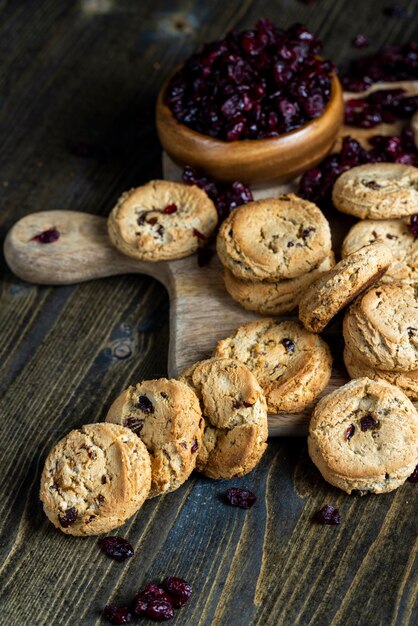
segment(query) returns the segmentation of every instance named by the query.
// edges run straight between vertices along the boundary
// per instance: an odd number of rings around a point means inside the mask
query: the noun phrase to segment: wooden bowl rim
[[[259,147],[271,147],[274,145],[285,144],[293,139],[299,134],[303,135],[303,139],[306,140],[306,133],[310,127],[314,128],[328,117],[331,109],[333,109],[337,100],[342,99],[342,87],[337,75],[334,71],[332,75],[330,98],[325,107],[323,113],[319,116],[310,120],[301,126],[291,131],[277,136],[259,139],[248,139],[228,141],[210,136],[199,132],[178,121],[175,117],[168,105],[164,101],[166,91],[171,80],[178,72],[182,66],[178,66],[175,71],[168,76],[164,82],[159,92],[157,99],[156,108],[164,117],[169,118],[171,124],[175,125],[183,135],[194,141],[203,141],[207,144],[225,149],[233,148],[235,151],[239,146],[242,149],[254,147],[256,145]],[[157,116],[157,126],[158,124],[158,114]]]

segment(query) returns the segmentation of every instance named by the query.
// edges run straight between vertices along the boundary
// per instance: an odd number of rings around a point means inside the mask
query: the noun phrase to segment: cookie
[[[145,445],[151,458],[152,483],[149,497],[153,497],[176,489],[185,482],[195,467],[197,454],[201,444],[203,429],[203,422],[198,399],[189,386],[176,380],[159,379],[144,381],[123,391],[110,407],[105,421],[123,424],[139,436]]]
[[[98,534],[107,532],[121,525],[139,509],[149,494],[151,483],[151,467],[150,458],[145,446],[135,433],[121,425],[101,423],[89,424],[71,432],[55,445],[46,460],[41,479],[40,496],[46,515],[54,525],[65,533],[78,536]]]
[[[109,216],[108,223],[108,232],[113,245],[125,254],[140,260],[155,261],[176,259],[190,255],[198,249],[200,239],[208,238],[216,227],[218,219],[216,208],[205,192],[196,186],[187,185],[182,183],[162,180],[153,180],[143,186],[132,189],[121,196]]]
[[[268,427],[267,418],[267,406],[263,391],[254,376],[245,365],[236,360],[224,358],[213,358],[197,363],[183,373],[181,379],[188,383],[199,398],[205,421],[205,427],[202,444],[198,452],[196,469],[209,477],[216,479],[226,479],[242,476],[251,471],[259,461],[267,446]]]
[[[357,166],[348,170],[338,177],[333,188],[332,199],[336,208],[342,212],[350,214],[362,219],[384,219],[399,218],[411,215],[418,212],[418,168],[402,164],[392,163],[377,163]]]
[[[363,361],[378,369],[398,371],[409,371],[417,369],[418,357],[418,311],[417,288],[413,286],[400,283],[389,283],[375,286],[365,293],[359,296],[350,307],[344,318],[343,331],[345,342],[355,359]]]
[[[367,378],[361,378],[352,381],[321,399],[315,407],[309,427],[308,448],[311,459],[318,468],[325,480],[348,493],[357,490],[361,492],[382,493],[392,491],[402,484],[415,468],[418,460],[418,415],[412,403],[400,389],[384,381],[373,381]]]
[[[238,278],[245,280],[275,282],[300,276],[316,267],[331,253],[331,240],[329,224],[317,206],[292,194],[283,195],[276,199],[265,199],[243,205],[234,209],[221,226],[217,238],[217,251],[222,264]]]
[[[316,333],[321,332],[334,316],[360,293],[366,289],[383,275],[391,263],[392,255],[389,249],[382,243],[376,242],[365,246],[356,252],[348,256],[337,264],[334,268],[322,275],[307,288],[302,295],[299,302],[299,318],[306,329]]]
[[[365,245],[381,240],[391,251],[393,260],[387,271],[381,278],[382,282],[402,281],[413,284],[418,283],[418,239],[414,237],[410,229],[409,219],[395,219],[391,220],[363,220],[354,225],[348,233],[343,243],[341,252],[343,258],[356,251]]]
[[[309,285],[325,272],[332,268],[336,262],[332,251],[318,266],[302,276],[273,283],[262,281],[255,282],[240,279],[235,277],[230,270],[224,268],[223,276],[226,289],[233,299],[246,309],[265,315],[279,315],[291,311],[297,307],[302,294]]]
[[[328,346],[319,336],[305,330],[300,323],[292,321],[276,321],[272,319],[263,319],[238,327],[230,337],[218,342],[214,357],[234,358],[245,364],[256,377],[266,396],[269,413],[296,413],[301,411],[314,401],[327,385],[330,380],[332,360]]]
[[[366,377],[373,380],[382,380],[398,387],[412,400],[418,400],[418,369],[407,372],[397,371],[381,370],[373,367],[363,361],[358,360],[354,357],[349,348],[345,345],[344,352],[344,361],[347,371],[352,379]]]

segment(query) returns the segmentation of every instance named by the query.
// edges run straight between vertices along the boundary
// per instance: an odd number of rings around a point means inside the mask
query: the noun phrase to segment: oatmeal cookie
[[[238,327],[231,336],[218,342],[214,357],[232,358],[239,360],[247,366],[257,379],[266,396],[269,413],[298,413],[312,403],[328,384],[331,373],[332,358],[327,344],[317,335],[306,331],[300,323],[292,321],[278,321],[271,319],[263,319]]]
[[[200,239],[208,238],[216,228],[218,217],[215,206],[204,191],[196,186],[165,180],[153,180],[143,186],[132,189],[121,196],[108,218],[108,232],[113,245],[126,255],[145,261],[155,261],[176,259],[190,255],[198,249]]]
[[[95,535],[109,531],[121,525],[139,509],[149,494],[151,483],[151,467],[150,458],[145,446],[135,433],[120,425],[103,423],[89,424],[71,432],[55,445],[46,460],[41,479],[40,497],[46,515],[54,525],[65,533],[78,536]]]
[[[317,206],[292,194],[287,194],[275,199],[265,199],[243,205],[234,209],[221,226],[217,239],[217,251],[221,261],[236,277],[245,280],[275,282],[300,276],[318,266],[331,253],[331,238],[329,224]]]
[[[384,243],[376,242],[365,246],[342,260],[332,269],[322,275],[307,288],[301,297],[299,304],[299,317],[306,329],[316,333],[321,332],[334,316],[358,295],[382,277],[392,261],[392,254]]]
[[[199,398],[205,421],[205,428],[202,444],[197,456],[197,470],[211,478],[224,479],[245,475],[255,467],[267,447],[268,426],[267,419],[267,406],[263,391],[254,376],[245,365],[236,360],[224,358],[213,358],[197,363],[183,373],[181,378],[191,386]]]
[[[333,188],[332,198],[334,204],[338,210],[355,216],[361,219],[384,219],[399,218],[411,215],[418,212],[418,168],[407,165],[395,163],[377,163],[361,165],[351,168],[338,177]]]
[[[392,491],[402,484],[413,471],[418,461],[418,415],[412,403],[400,389],[384,381],[373,381],[367,378],[362,378],[351,381],[320,400],[314,410],[309,427],[308,446],[310,456],[326,481],[350,494],[354,489],[363,492],[382,493]]]
[[[189,386],[176,380],[159,379],[144,381],[123,391],[110,407],[105,421],[122,424],[138,435],[144,443],[151,457],[152,482],[149,497],[153,497],[176,489],[185,482],[195,467],[197,454],[201,446],[203,427],[203,421],[198,399]]]

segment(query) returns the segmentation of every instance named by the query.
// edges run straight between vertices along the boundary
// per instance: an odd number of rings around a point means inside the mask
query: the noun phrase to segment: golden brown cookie
[[[221,261],[236,277],[244,280],[276,282],[280,280],[294,278],[310,271],[328,256],[331,251],[331,236],[328,222],[317,206],[292,194],[288,194],[275,199],[264,199],[235,208],[221,226],[217,239],[217,251]]]
[[[301,296],[309,285],[334,266],[335,262],[334,254],[331,252],[318,266],[305,274],[296,278],[284,280],[274,283],[263,281],[256,282],[238,279],[230,270],[224,268],[223,276],[226,288],[231,297],[246,309],[264,315],[279,315],[291,311],[297,307]]]
[[[389,266],[393,257],[387,246],[379,241],[365,246],[342,260],[332,269],[322,275],[307,288],[302,295],[299,302],[299,318],[307,330],[318,333],[322,331],[332,318],[359,294],[381,278]]]
[[[344,352],[344,363],[349,374],[352,379],[366,377],[373,380],[382,380],[398,387],[412,400],[418,400],[418,369],[407,372],[397,371],[382,370],[375,368],[364,361],[360,361],[354,357],[349,348],[345,345]]]
[[[306,331],[300,323],[292,321],[278,321],[271,319],[261,319],[261,320],[240,326],[227,338],[218,342],[214,357],[234,358],[245,364],[256,377],[266,396],[269,413],[297,413],[312,403],[328,384],[331,373],[332,358],[327,344],[317,335]]]
[[[320,400],[314,410],[309,427],[308,446],[310,456],[326,481],[350,494],[355,489],[364,492],[381,493],[391,491],[400,485],[411,475],[418,461],[418,415],[412,403],[400,389],[383,381],[373,381],[367,378],[353,380]]]
[[[390,283],[375,286],[357,298],[350,307],[344,318],[343,331],[345,342],[351,352],[355,358],[369,364],[374,368],[383,370],[404,371],[417,370],[418,356],[418,288],[411,285],[400,283]]]
[[[122,194],[108,218],[108,232],[113,245],[126,255],[142,260],[155,261],[176,259],[190,255],[198,249],[200,239],[209,237],[216,227],[218,219],[216,208],[205,192],[196,186],[165,180],[154,180],[141,187],[135,188]]]
[[[218,479],[226,479],[245,475],[253,469],[259,461],[267,446],[268,427],[266,401],[262,390],[255,377],[246,366],[236,360],[224,358],[213,358],[197,363],[183,373],[181,378],[191,386],[199,398],[205,421],[205,428],[202,445],[197,456],[197,469],[208,477]]]
[[[78,536],[87,535],[95,535],[109,531],[121,525],[139,509],[149,494],[151,483],[151,467],[150,458],[145,446],[135,433],[121,425],[101,423],[84,425],[81,429],[74,430],[56,444],[46,459],[41,479],[40,496],[46,515],[54,525],[65,533]]]
[[[123,391],[110,407],[105,421],[123,424],[137,434],[144,443],[151,457],[152,482],[149,497],[153,497],[164,493],[173,491],[186,481],[195,467],[197,454],[201,446],[203,427],[203,421],[198,399],[189,386],[176,380],[159,379],[144,381]]]
[[[337,179],[333,188],[332,198],[334,204],[338,210],[355,216],[361,219],[384,219],[399,218],[411,215],[418,212],[418,169],[412,166],[395,163],[373,163],[354,167],[345,172]]]
[[[402,281],[412,284],[418,283],[418,239],[412,234],[409,219],[377,220],[362,220],[353,226],[344,240],[341,252],[343,259],[365,245],[378,241],[383,242],[391,251],[393,260],[386,273],[382,276],[381,281],[386,282]]]

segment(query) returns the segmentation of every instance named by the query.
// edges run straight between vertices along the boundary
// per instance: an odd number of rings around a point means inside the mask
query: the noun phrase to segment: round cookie
[[[391,262],[392,258],[391,252],[383,243],[375,242],[364,247],[343,259],[332,269],[321,276],[306,289],[299,300],[299,317],[306,329],[317,333],[321,332],[333,317],[359,294],[380,278],[385,273]]]
[[[407,372],[382,370],[374,368],[368,364],[355,358],[347,346],[344,347],[344,363],[349,374],[352,379],[366,377],[373,380],[382,380],[398,387],[412,400],[418,400],[418,369]]]
[[[243,205],[234,209],[221,226],[217,238],[217,251],[221,261],[236,277],[245,280],[275,282],[284,279],[294,278],[310,271],[328,256],[331,250],[331,236],[328,222],[317,206],[292,194],[287,194],[275,199],[265,199]]]
[[[230,337],[218,342],[214,356],[237,359],[246,365],[254,375],[265,393],[269,413],[296,413],[306,408],[323,390],[330,380],[332,360],[328,346],[320,337],[305,330],[300,323],[292,321],[276,321],[272,319],[264,319],[238,327]]]
[[[108,218],[108,232],[113,245],[126,255],[142,260],[155,261],[176,259],[190,255],[197,250],[201,238],[207,238],[213,233],[218,221],[216,208],[205,192],[196,186],[187,185],[182,183],[162,180],[153,180],[145,185],[123,193]]]
[[[393,260],[386,273],[382,276],[381,281],[386,282],[401,281],[413,284],[418,282],[418,241],[411,232],[408,219],[395,219],[391,220],[363,220],[354,225],[348,233],[343,243],[341,252],[343,259],[365,245],[381,240],[391,251]]]
[[[203,422],[198,399],[189,386],[176,380],[159,379],[144,381],[123,391],[111,406],[106,417],[106,421],[122,424],[129,428],[139,436],[145,445],[151,458],[152,483],[149,497],[153,497],[176,489],[185,482],[195,467],[197,454],[201,446]]]
[[[400,283],[390,283],[375,286],[365,293],[360,295],[350,307],[344,318],[343,331],[345,342],[355,359],[363,361],[378,369],[398,371],[409,371],[417,369],[418,357],[418,309],[417,290],[413,286]]]
[[[41,479],[40,496],[46,515],[54,525],[65,533],[78,536],[99,534],[107,532],[121,525],[139,509],[148,496],[151,484],[151,466],[149,454],[141,440],[129,429],[117,424],[96,423],[89,424],[71,432],[54,446],[46,460]]]
[[[292,311],[298,306],[299,300],[305,289],[322,274],[332,268],[336,262],[332,251],[318,266],[302,276],[273,283],[262,281],[255,282],[240,279],[235,277],[230,270],[224,268],[223,275],[226,289],[233,299],[246,309],[264,315],[277,315]]]
[[[227,479],[245,475],[253,469],[259,461],[267,446],[266,440],[268,436],[267,407],[263,391],[254,376],[245,365],[233,359],[214,358],[197,363],[183,373],[181,379],[188,383],[199,398],[205,421],[205,428],[202,444],[197,457],[196,469],[212,479]]]
[[[314,410],[309,427],[308,448],[311,459],[318,468],[325,480],[348,493],[357,490],[363,492],[382,493],[391,491],[402,484],[415,468],[418,458],[418,415],[412,403],[400,389],[386,382],[362,378],[353,380],[320,400]]]
[[[418,212],[418,168],[402,164],[392,163],[376,163],[357,166],[348,170],[338,177],[333,188],[332,199],[336,208],[342,212],[350,214],[362,219],[383,219],[404,217]]]

